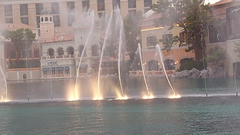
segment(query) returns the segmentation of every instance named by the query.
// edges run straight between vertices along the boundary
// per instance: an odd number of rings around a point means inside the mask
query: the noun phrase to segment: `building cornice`
[[[66,0],[62,1],[56,0],[1,0],[0,3],[0,5],[17,4],[25,4],[38,3],[42,3],[57,2],[65,2],[80,1],[78,0]]]

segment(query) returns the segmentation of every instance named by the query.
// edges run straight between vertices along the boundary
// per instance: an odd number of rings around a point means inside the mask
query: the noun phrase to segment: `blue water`
[[[125,82],[125,92],[131,99],[123,101],[106,99],[102,101],[83,100],[77,101],[63,101],[57,99],[62,99],[67,100],[67,94],[74,91],[74,79],[42,80],[32,80],[16,82],[8,82],[8,93],[11,103],[0,103],[0,134],[6,134],[27,135],[38,134],[42,135],[47,134],[116,134],[130,134],[128,135],[139,134],[194,134],[240,134],[240,98],[235,96],[236,87],[233,78],[207,79],[207,87],[210,97],[205,97],[204,79],[189,79],[185,78],[181,79],[171,78],[171,81],[177,93],[183,96],[183,98],[177,99],[172,99],[164,98],[172,92],[165,78],[147,78],[149,84],[149,88],[152,93],[160,98],[149,100],[138,99],[147,91],[142,78],[131,78]],[[95,85],[95,80],[91,78],[84,78],[79,80],[80,87],[78,89],[81,98],[92,99]],[[104,97],[116,97],[116,89],[119,85],[117,79],[102,78],[101,83],[101,92]],[[238,79],[236,84],[240,84]],[[27,101],[28,96],[30,100]]]
[[[56,102],[34,103],[10,103],[0,104],[0,134],[32,135],[33,134],[94,134],[127,134],[131,135],[146,134],[146,135],[153,134],[240,134],[240,98],[227,96],[229,97],[192,97],[177,99],[160,99],[146,100],[134,99],[123,101],[106,100],[102,101],[88,101]]]

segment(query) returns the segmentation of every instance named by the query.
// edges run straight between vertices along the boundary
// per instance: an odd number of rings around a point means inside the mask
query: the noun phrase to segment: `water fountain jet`
[[[162,52],[160,47],[157,43],[156,48],[159,54],[161,63],[162,65],[163,71],[167,80],[173,94],[174,95],[172,95],[168,98],[175,98],[179,97],[180,99],[181,96],[177,94],[176,93],[170,81],[166,72],[165,66],[164,65]]]
[[[140,59],[142,69],[143,75],[144,80],[147,92],[149,97],[150,97],[150,94],[148,85],[146,79],[145,72],[145,68],[143,66],[143,62],[141,61],[143,61],[142,57],[141,48],[140,44],[138,44],[138,48]]]

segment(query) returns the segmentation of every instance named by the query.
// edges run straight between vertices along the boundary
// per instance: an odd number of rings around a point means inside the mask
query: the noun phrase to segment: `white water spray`
[[[122,38],[123,34],[123,21],[121,18],[121,20],[120,24],[121,22],[120,27],[120,36],[119,45],[118,60],[118,74],[120,86],[122,94],[123,97],[124,95],[122,83],[121,76],[121,54],[122,46],[122,42],[123,38],[122,40],[123,36]]]
[[[2,73],[5,85],[5,92],[6,96],[5,94],[5,100],[8,100],[7,93],[8,95],[7,90],[7,84],[5,75],[1,66],[0,67],[1,73]]]
[[[138,44],[138,48],[140,59],[142,70],[145,84],[149,97],[150,95],[149,89],[146,79],[145,72],[145,68],[143,67],[142,56],[141,52],[141,48],[140,44]]]
[[[99,63],[98,79],[98,98],[101,98],[99,97],[100,95],[100,82],[101,68],[102,60],[105,47],[109,32],[110,26],[112,22],[113,14],[113,12],[112,12],[108,23],[106,33],[103,44],[102,49],[102,51]]]
[[[75,96],[77,96],[77,91],[78,81],[79,71],[81,63],[84,53],[86,49],[87,43],[88,45],[89,38],[92,33],[94,25],[94,12],[92,11],[90,15],[91,24],[91,28],[89,33],[88,34],[87,38],[85,42],[84,47],[82,51],[82,52],[79,63],[78,64],[77,72],[75,85],[74,94],[74,99],[75,99],[79,98]]]
[[[176,95],[175,91],[170,81],[166,72],[166,71],[163,60],[162,52],[160,47],[157,43],[156,48],[159,53],[160,59],[164,73],[170,87],[174,95]]]

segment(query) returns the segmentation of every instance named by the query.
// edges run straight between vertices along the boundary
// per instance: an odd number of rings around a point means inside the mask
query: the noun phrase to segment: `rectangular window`
[[[144,0],[144,7],[150,7],[152,4],[152,0]]]
[[[172,40],[173,35],[171,34],[164,34],[166,35],[162,35],[162,39],[167,41]]]
[[[75,3],[73,2],[67,2],[67,7],[68,13],[74,13],[75,11]]]
[[[104,11],[105,9],[105,0],[97,0],[98,11]]]
[[[31,58],[32,56],[32,51],[30,49],[28,52],[28,58]]]
[[[54,26],[56,27],[60,27],[60,19],[59,15],[54,15],[53,18]]]
[[[136,0],[128,0],[128,8],[136,8]]]
[[[39,50],[34,50],[34,58],[39,58]]]
[[[21,16],[26,15],[28,15],[28,4],[20,4],[20,14]]]
[[[21,22],[24,24],[29,25],[29,22],[28,17],[21,17]]]
[[[10,58],[14,59],[15,57],[16,59],[15,51],[10,51]]]
[[[84,10],[87,11],[88,10],[90,6],[89,1],[90,0],[85,0],[87,1],[82,1],[82,6],[83,12]]]
[[[4,5],[4,8],[5,16],[13,16],[12,9],[12,5]]]
[[[37,16],[36,18],[37,28],[40,28],[40,16]]]
[[[40,14],[43,9],[43,3],[37,3],[35,4],[36,8],[36,15],[40,15]]]
[[[22,51],[21,56],[21,58],[26,58],[27,55],[27,51]]]
[[[68,17],[68,26],[72,26],[72,24],[75,20],[75,15],[73,15],[69,14]]]
[[[113,8],[113,9],[118,6],[120,10],[121,5],[120,4],[120,0],[112,0]]]
[[[54,2],[56,3],[51,3],[51,10],[53,14],[59,14],[59,3]]]
[[[186,43],[187,41],[187,37],[186,32],[183,32],[179,33],[179,35],[181,44],[182,43]]]
[[[5,18],[5,23],[13,23],[13,18]]]

